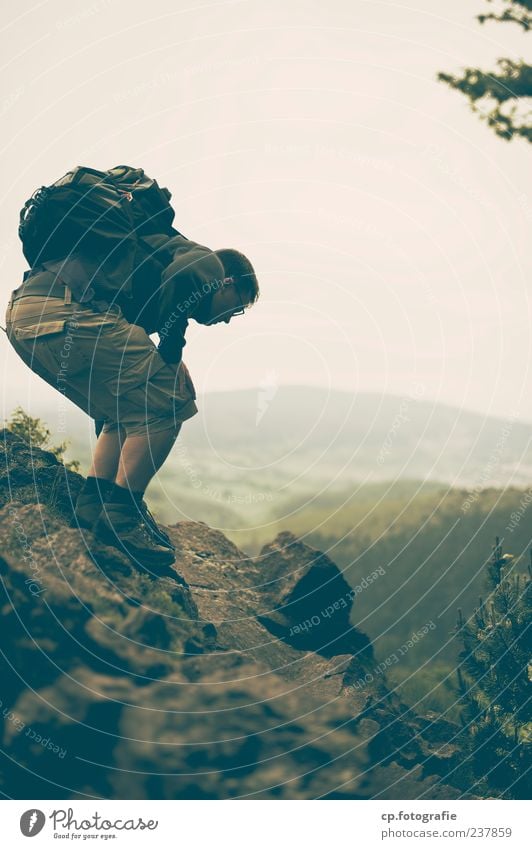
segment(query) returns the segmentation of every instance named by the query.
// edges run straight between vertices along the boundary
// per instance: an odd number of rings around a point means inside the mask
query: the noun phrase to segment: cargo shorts
[[[175,364],[166,363],[143,328],[128,322],[117,304],[107,306],[100,312],[94,305],[72,301],[68,298],[36,296],[15,297],[13,292],[6,313],[6,330],[9,341],[25,363],[51,386],[60,392],[90,416],[103,422],[103,432],[109,432],[121,427],[129,435],[144,435],[170,429],[179,431],[182,422],[198,413],[195,389],[187,367],[182,360]]]

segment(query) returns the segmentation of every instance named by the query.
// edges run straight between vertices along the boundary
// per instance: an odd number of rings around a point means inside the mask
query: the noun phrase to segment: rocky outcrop
[[[168,530],[176,546],[176,578],[156,579],[134,568],[119,551],[99,544],[93,535],[70,528],[66,522],[82,478],[4,430],[1,437],[0,512],[2,629],[1,634],[2,792],[11,798],[129,798],[434,799],[471,798],[458,784],[460,753],[452,738],[458,729],[447,723],[416,716],[387,690],[383,674],[373,675],[378,662],[367,637],[349,623],[353,594],[334,562],[285,531],[253,559],[244,554],[221,533],[202,523],[182,522]]]

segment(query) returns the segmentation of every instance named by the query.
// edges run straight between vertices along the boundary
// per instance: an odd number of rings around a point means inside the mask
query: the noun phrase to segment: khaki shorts
[[[68,299],[27,296],[10,301],[6,314],[7,335],[12,345],[24,362],[50,385],[63,394],[93,418],[104,421],[103,431],[108,432],[122,426],[128,435],[142,435],[170,429],[179,430],[182,422],[198,413],[195,388],[185,363],[167,364],[143,328],[129,323],[116,304],[99,313],[91,304],[67,303]]]

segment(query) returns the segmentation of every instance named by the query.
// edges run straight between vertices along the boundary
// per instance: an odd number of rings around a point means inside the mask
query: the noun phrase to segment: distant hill
[[[362,393],[355,395],[347,392],[307,386],[280,386],[270,400],[262,389],[207,393],[198,399],[199,415],[185,423],[179,439],[192,452],[201,451],[203,458],[229,468],[228,472],[246,477],[251,472],[267,477],[274,473],[283,475],[297,473],[330,479],[331,474],[358,480],[382,480],[399,477],[445,481],[461,486],[506,484],[510,480],[515,486],[532,480],[532,424],[515,421],[493,417],[413,397]],[[61,398],[62,433],[72,431],[73,449],[84,452],[86,441],[87,418]],[[31,412],[47,421],[53,429],[58,422],[58,411],[52,407]]]
[[[425,706],[436,710],[451,709],[449,716],[458,719],[455,672],[460,642],[453,633],[459,607],[466,619],[471,616],[480,596],[485,599],[485,572],[495,538],[500,536],[504,552],[513,556],[512,569],[526,575],[532,547],[531,521],[532,511],[532,490],[488,488],[477,494],[453,488],[409,490],[404,484],[400,490],[391,487],[387,497],[375,487],[365,486],[347,503],[334,511],[327,506],[298,511],[286,522],[280,521],[274,530],[278,531],[289,525],[301,538],[325,552],[343,569],[343,574],[351,586],[359,587],[352,622],[369,634],[380,662],[391,658],[387,673],[389,681],[401,686],[402,697],[413,703],[427,695]],[[415,631],[431,620],[435,626],[411,650],[398,656],[397,651]],[[378,571],[377,579],[364,586],[364,578]]]
[[[304,386],[280,386],[271,401],[264,398],[262,390],[253,389],[206,394],[200,401],[201,415],[187,425],[186,440],[191,449],[208,450],[220,459],[235,463],[239,457],[242,472],[269,470],[273,467],[302,470],[323,477],[332,472],[358,480],[381,480],[399,477],[439,480],[462,486],[474,485],[482,478],[487,486],[505,483],[513,475],[513,484],[530,481],[532,477],[532,424],[497,418],[421,399],[373,393],[351,393]]]

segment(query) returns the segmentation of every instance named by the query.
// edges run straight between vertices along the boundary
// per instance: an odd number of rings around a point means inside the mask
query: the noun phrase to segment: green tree
[[[25,412],[22,407],[18,406],[12,413],[6,424],[7,429],[23,439],[32,446],[38,448],[48,451],[54,455],[59,462],[63,463],[68,470],[78,472],[81,464],[76,460],[65,462],[64,457],[64,453],[68,446],[68,442],[64,441],[57,445],[50,445],[51,432],[39,418],[32,417]]]
[[[479,115],[498,136],[508,141],[517,136],[532,142],[532,114],[529,101],[524,99],[532,96],[532,66],[521,60],[499,58],[496,62],[498,70],[489,72],[469,67],[463,68],[461,76],[440,72],[437,77],[452,88],[462,92],[468,99],[473,112]],[[490,5],[490,11],[476,16],[482,25],[487,21],[510,22],[517,24],[527,33],[532,27],[532,0],[499,0],[496,4],[497,11],[491,11],[492,0],[486,0]]]
[[[481,599],[478,607],[469,621],[465,623],[459,610],[457,629],[463,643],[458,670],[458,680],[462,710],[462,736],[465,752],[464,767],[466,785],[479,795],[516,799],[528,798],[530,777],[526,765],[530,765],[532,718],[531,654],[530,649],[532,594],[532,565],[529,565],[529,575],[505,574],[514,557],[503,553],[498,537],[488,566],[486,583],[489,594],[486,603]]]

